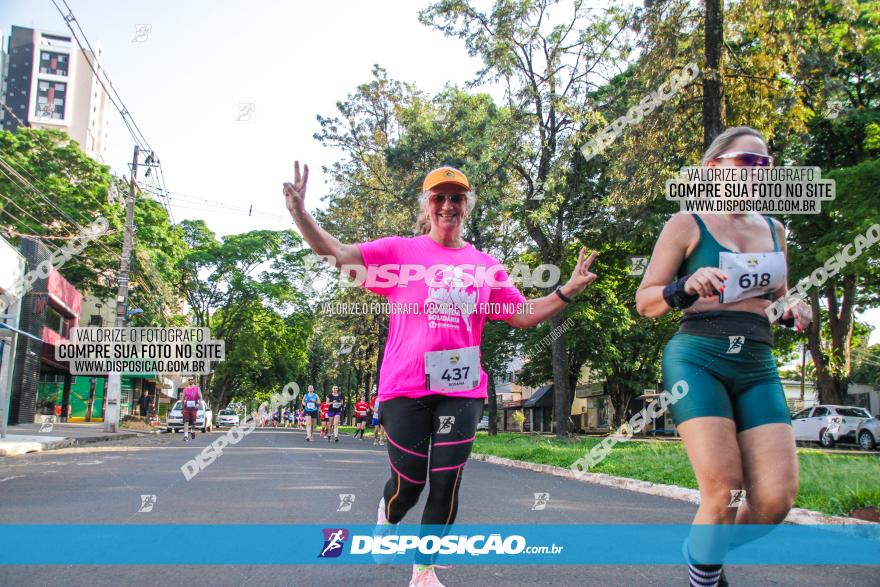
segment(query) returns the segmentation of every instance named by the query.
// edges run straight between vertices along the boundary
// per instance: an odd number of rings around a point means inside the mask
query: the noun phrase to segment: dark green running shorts
[[[773,356],[771,345],[746,339],[742,344],[734,348],[728,339],[676,333],[665,346],[662,362],[664,389],[670,389],[678,380],[685,380],[688,386],[688,393],[669,408],[676,425],[696,417],[716,416],[734,420],[738,432],[770,423],[791,423],[791,418]]]

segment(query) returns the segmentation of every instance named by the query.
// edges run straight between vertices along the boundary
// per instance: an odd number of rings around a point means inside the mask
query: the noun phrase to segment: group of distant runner
[[[320,437],[329,441],[339,442],[339,430],[344,407],[345,401],[337,386],[333,386],[331,392],[321,401],[313,386],[309,384],[307,392],[301,400],[301,410],[296,417],[306,431],[306,441],[311,442],[313,438],[313,431],[320,421]],[[379,401],[378,396],[374,391],[370,402],[365,401],[365,394],[360,394],[354,408],[356,427],[354,438],[360,437],[363,441],[367,419],[372,415],[371,424],[373,431],[374,444],[384,445],[384,431],[380,423],[379,414]]]
[[[306,441],[311,442],[314,430],[320,425],[320,437],[335,442],[339,442],[339,432],[345,401],[337,386],[333,386],[331,392],[321,400],[311,384],[303,397],[298,407],[288,406],[271,411],[261,411],[258,417],[257,425],[263,427],[304,429],[306,433]],[[384,427],[380,424],[378,394],[374,391],[368,403],[364,394],[360,394],[354,406],[355,424],[355,432],[354,437],[363,440],[368,420],[373,431],[374,445],[385,445]]]

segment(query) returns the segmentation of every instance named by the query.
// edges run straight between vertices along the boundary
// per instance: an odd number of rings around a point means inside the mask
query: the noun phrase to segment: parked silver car
[[[228,408],[219,411],[217,422],[218,427],[231,427],[239,425],[240,421],[240,416],[233,410]]]
[[[875,450],[880,442],[880,417],[876,417],[860,422],[856,432],[856,438],[859,445],[863,450]]]

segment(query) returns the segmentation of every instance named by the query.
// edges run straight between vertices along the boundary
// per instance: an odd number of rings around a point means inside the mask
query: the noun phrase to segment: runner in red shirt
[[[329,403],[325,397],[324,401],[320,404],[319,408],[321,424],[321,437],[323,438],[327,436],[328,421],[329,421],[328,417]]]
[[[360,435],[361,440],[363,440],[368,411],[370,409],[370,405],[366,402],[363,394],[358,396],[358,400],[355,405],[356,427],[355,439]]]

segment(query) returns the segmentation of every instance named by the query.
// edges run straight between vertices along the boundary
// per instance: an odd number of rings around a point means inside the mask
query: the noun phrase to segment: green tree
[[[449,36],[462,39],[470,54],[481,57],[484,66],[474,83],[498,79],[506,84],[508,105],[524,130],[517,149],[510,154],[509,167],[516,176],[522,221],[529,236],[537,247],[542,263],[561,266],[575,225],[592,215],[585,209],[596,195],[586,173],[587,163],[580,152],[594,121],[591,90],[595,89],[597,76],[590,76],[591,72],[608,70],[622,60],[628,51],[624,36],[627,14],[613,7],[600,12],[588,8],[584,2],[575,1],[572,12],[553,1],[495,2],[489,12],[480,11],[470,2],[459,0],[442,0],[420,12],[420,20]],[[570,398],[566,336],[563,332],[551,344],[557,436],[568,436]],[[550,320],[550,328],[560,332],[565,316],[559,313]],[[550,19],[550,12],[565,18]]]
[[[211,397],[219,401],[234,397],[244,397],[262,387],[282,387],[294,376],[305,379],[311,316],[303,290],[303,280],[306,276],[302,261],[304,253],[300,237],[293,231],[256,231],[224,237],[218,241],[202,220],[181,222],[189,251],[181,263],[182,289],[192,310],[195,326],[211,328],[212,337],[224,340],[228,365],[220,364],[210,383],[206,380],[203,386]]]
[[[851,380],[856,383],[876,386],[880,385],[880,344],[876,344],[870,347],[864,346],[854,349],[854,366],[851,376]]]
[[[124,201],[129,189],[127,181],[111,176],[108,167],[97,163],[84,154],[78,144],[61,131],[20,127],[15,134],[0,130],[0,216],[5,236],[17,244],[21,235],[39,238],[53,250],[80,233],[82,228],[100,217],[106,218],[110,227],[107,233],[88,245],[83,252],[63,265],[59,270],[71,284],[82,292],[102,298],[114,298],[117,290],[125,211]],[[171,224],[164,208],[139,191],[136,198],[134,244],[129,284],[130,294],[129,307],[141,306],[145,312],[132,320],[132,325],[184,324],[186,318],[177,312],[182,298],[174,286],[180,278],[175,268],[185,250],[181,232]]]
[[[792,244],[788,247],[793,263],[791,282],[812,274],[841,249],[857,239],[864,239],[867,229],[879,221],[880,198],[875,187],[880,181],[880,159],[853,161],[867,153],[858,148],[865,143],[868,123],[878,119],[880,112],[871,111],[844,117],[833,122],[819,121],[811,134],[811,146],[806,163],[833,170],[822,175],[836,181],[836,200],[823,203],[822,214],[792,218],[790,223]],[[846,264],[820,287],[812,287],[808,293],[815,320],[808,331],[808,345],[816,367],[820,401],[824,403],[844,403],[851,369],[851,350],[855,323],[854,315],[857,308],[876,306],[880,300],[880,272],[876,264],[880,251],[873,247],[865,250],[860,257]],[[820,298],[824,301],[827,311],[820,311]],[[826,319],[828,325],[827,338],[823,334]]]

